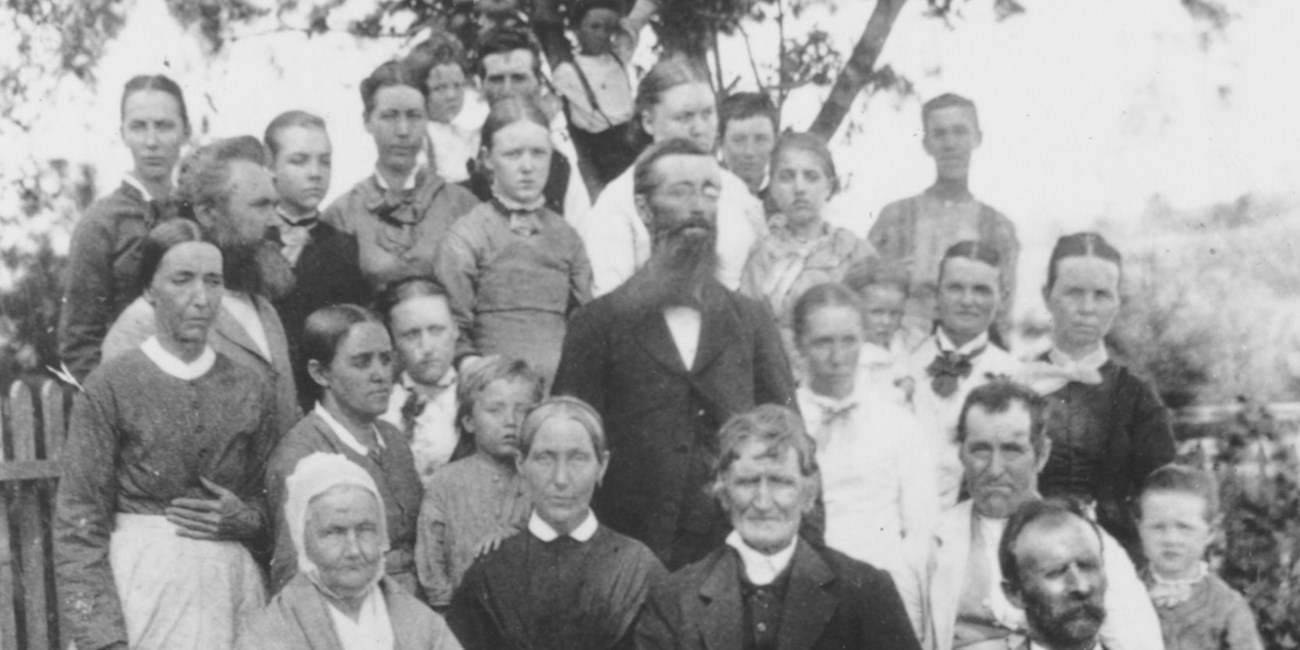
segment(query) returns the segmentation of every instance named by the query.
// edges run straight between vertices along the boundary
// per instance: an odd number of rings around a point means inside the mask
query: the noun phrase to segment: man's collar
[[[528,531],[543,542],[549,543],[559,538],[562,535],[543,519],[534,508],[528,522]],[[583,521],[567,535],[576,541],[584,543],[590,540],[598,530],[598,522],[592,510],[588,508],[587,515]]]
[[[1028,646],[1028,650],[1052,650],[1031,640]],[[1099,639],[1092,644],[1091,650],[1104,650]]]
[[[977,336],[962,346],[958,347],[951,341],[944,331],[943,327],[941,326],[936,329],[935,338],[939,352],[955,352],[961,355],[968,355],[979,349],[988,345],[989,341],[989,337],[987,332],[982,332]]]
[[[318,223],[320,214],[319,210],[313,210],[310,214],[294,216],[288,213],[280,205],[276,205],[275,210],[277,215],[284,224],[292,227],[297,226],[311,227]]]
[[[734,530],[726,537],[726,544],[738,552],[748,580],[756,586],[762,586],[773,583],[779,575],[788,568],[792,560],[798,544],[797,535],[787,547],[771,555],[762,553],[745,543],[739,532]]]
[[[458,376],[454,366],[449,366],[448,370],[430,387],[438,392],[443,391],[456,385]],[[407,371],[403,371],[400,375],[399,382],[403,388],[411,392],[416,392],[419,387],[423,386],[414,380]]]
[[[191,381],[204,375],[212,368],[216,360],[215,352],[205,344],[204,349],[194,361],[186,362],[167,351],[161,344],[156,336],[152,336],[141,344],[141,350],[157,367],[165,373],[184,381]]]

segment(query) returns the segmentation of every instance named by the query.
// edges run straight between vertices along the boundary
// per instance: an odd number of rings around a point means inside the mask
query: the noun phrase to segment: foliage
[[[90,168],[70,168],[66,163],[55,162],[6,188],[2,188],[6,204],[18,204],[14,215],[0,214],[0,230],[6,234],[0,241],[0,277],[6,278],[0,293],[0,385],[7,386],[18,377],[42,372],[57,359],[56,330],[68,237],[77,214],[88,205],[94,194],[94,174]]]
[[[1300,647],[1300,554],[1296,554],[1300,533],[1300,458],[1297,454],[1295,423],[1281,422],[1266,408],[1243,398],[1239,414],[1208,432],[1207,444],[1198,444],[1184,460],[1217,471],[1220,481],[1223,519],[1220,576],[1248,599],[1266,648],[1290,649]]]
[[[1300,256],[1293,248],[1293,224],[1300,207],[1295,201],[1267,200],[1248,195],[1232,201],[1193,211],[1174,210],[1155,199],[1140,218],[1102,224],[1101,232],[1116,233],[1112,240],[1129,242],[1124,265],[1125,304],[1108,343],[1131,368],[1154,381],[1169,405],[1180,406],[1193,402],[1222,403],[1243,394],[1262,402],[1293,399],[1300,384],[1300,271]]]

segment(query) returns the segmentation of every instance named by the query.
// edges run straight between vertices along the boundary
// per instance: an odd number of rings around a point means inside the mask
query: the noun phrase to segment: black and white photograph
[[[0,0],[0,650],[1285,650],[1300,647],[1300,38],[1300,2],[1281,0]]]

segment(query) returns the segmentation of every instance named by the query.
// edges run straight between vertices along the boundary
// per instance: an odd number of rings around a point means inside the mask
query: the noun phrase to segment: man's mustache
[[[705,230],[710,233],[716,232],[716,223],[703,217],[691,217],[684,220],[673,223],[661,229],[662,234],[671,236],[676,235],[688,229],[697,228]]]

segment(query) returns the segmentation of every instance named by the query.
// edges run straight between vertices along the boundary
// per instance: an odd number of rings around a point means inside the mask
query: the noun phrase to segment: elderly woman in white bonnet
[[[299,462],[286,482],[285,520],[297,554],[298,572],[266,607],[240,632],[240,650],[460,650],[460,645],[442,619],[384,573],[384,557],[389,545],[381,497],[372,477],[363,469],[339,454],[313,453]]]

